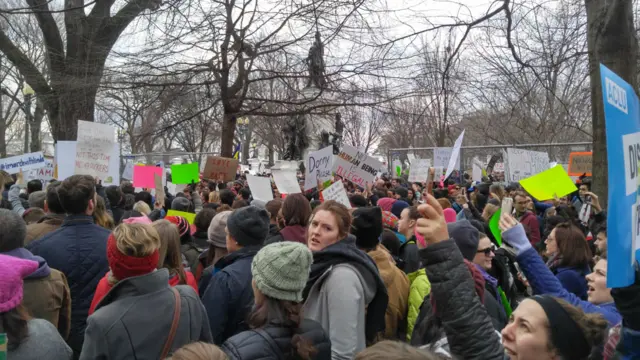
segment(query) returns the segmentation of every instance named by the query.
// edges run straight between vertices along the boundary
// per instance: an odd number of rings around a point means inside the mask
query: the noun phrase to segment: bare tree
[[[344,126],[343,143],[345,143],[368,152],[376,147],[380,139],[380,134],[383,124],[386,120],[385,115],[381,112],[373,107],[369,108],[357,107],[347,107],[342,111],[344,122]]]

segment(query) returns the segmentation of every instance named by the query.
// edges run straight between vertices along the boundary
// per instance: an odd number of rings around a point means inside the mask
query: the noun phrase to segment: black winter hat
[[[356,244],[359,248],[366,249],[373,249],[379,242],[379,238],[383,231],[382,220],[382,210],[378,207],[362,207],[354,210],[352,214],[353,219],[352,221],[351,232],[356,238]]]
[[[474,258],[478,249],[479,241],[479,231],[467,220],[461,220],[459,221],[447,224],[449,234],[451,238],[453,238],[464,258],[469,261],[473,261]]]
[[[408,190],[405,188],[401,186],[397,187],[392,191],[396,194],[399,195],[400,195],[401,198],[408,198]]]
[[[269,214],[265,209],[261,209],[255,206],[248,206],[236,210],[228,217],[226,226],[230,234],[240,246],[257,246],[262,245],[268,234],[270,221]]]

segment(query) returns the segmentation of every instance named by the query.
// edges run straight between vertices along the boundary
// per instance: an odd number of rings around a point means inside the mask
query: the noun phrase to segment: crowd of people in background
[[[6,177],[0,204],[0,331],[7,334],[9,360],[138,359],[208,360],[213,359],[513,359],[640,359],[640,274],[629,288],[607,288],[607,214],[590,188],[590,178],[581,176],[577,193],[542,203],[525,192],[517,183],[472,182],[466,174],[458,181],[409,183],[405,178],[382,176],[364,189],[345,181],[350,207],[321,197],[321,189],[283,196],[273,185],[274,201],[255,200],[243,174],[230,182],[202,180],[173,195],[165,188],[165,199],[159,201],[147,188],[137,192],[130,182],[105,187],[91,176],[77,175],[47,184]],[[195,214],[194,220],[168,214],[170,210]],[[503,208],[503,199],[512,199],[513,212]],[[488,224],[499,215],[499,232]]]

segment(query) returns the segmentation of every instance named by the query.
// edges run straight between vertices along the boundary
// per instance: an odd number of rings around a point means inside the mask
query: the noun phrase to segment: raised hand
[[[417,220],[416,231],[424,237],[424,242],[419,241],[417,245],[421,249],[426,247],[449,239],[448,231],[442,208],[438,202],[430,193],[426,198],[424,204],[419,205],[418,210],[423,217]]]

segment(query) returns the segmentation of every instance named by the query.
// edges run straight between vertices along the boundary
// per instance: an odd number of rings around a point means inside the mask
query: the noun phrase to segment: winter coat
[[[403,260],[404,264],[403,271],[407,274],[417,271],[421,268],[420,259],[418,252],[418,248],[416,244],[415,236],[402,244],[399,250],[399,257]]]
[[[588,285],[585,276],[591,273],[589,266],[585,264],[585,266],[581,268],[577,267],[561,267],[563,266],[554,267],[550,269],[566,290],[577,296],[582,300],[587,300],[587,295]]]
[[[379,246],[375,249],[366,253],[373,259],[378,268],[379,272],[388,294],[388,303],[385,315],[385,329],[384,338],[391,340],[403,339],[406,337],[407,309],[410,284],[407,275],[398,268],[393,261],[389,252],[383,246]]]
[[[420,250],[420,254],[422,261],[426,266],[427,275],[431,283],[431,297],[436,301],[435,314],[439,319],[446,334],[451,354],[465,360],[482,359],[482,360],[503,359],[503,349],[498,336],[494,330],[492,323],[477,294],[474,281],[454,240],[447,240]],[[430,305],[425,302],[423,306]]]
[[[534,213],[530,211],[526,211],[520,218],[519,222],[528,228],[529,232],[529,241],[534,248],[541,240],[540,229],[539,223],[537,217]]]
[[[226,353],[230,360],[282,360],[287,359],[286,355],[288,355],[295,351],[291,343],[291,339],[295,333],[289,328],[274,324],[270,324],[260,329],[256,329],[245,331],[235,335],[224,342],[221,348]],[[311,359],[316,360],[331,360],[331,344],[327,335],[320,325],[316,322],[305,318],[300,324],[300,328],[297,333],[299,334],[314,347],[317,352]]]
[[[546,294],[561,298],[573,305],[579,307],[586,313],[600,313],[609,323],[611,327],[621,322],[622,318],[615,306],[613,302],[598,305],[582,300],[575,295],[567,291],[556,277],[548,268],[534,248],[530,248],[515,258],[527,279],[535,294]],[[503,240],[509,243],[509,239],[526,237],[524,230],[521,226],[516,226],[502,233]]]
[[[315,252],[309,280],[304,292],[305,303],[303,309],[304,317],[320,323],[331,339],[332,359],[353,359],[355,355],[366,347],[368,342],[372,342],[385,328],[385,313],[388,303],[388,298],[385,286],[373,261],[370,257],[355,246],[355,237],[349,236],[348,238],[331,245],[320,251]]]
[[[125,279],[118,282],[97,305],[95,313],[88,318],[84,344],[79,360],[135,359],[140,360],[158,360],[171,329],[176,300],[169,284],[169,274],[167,269],[160,269],[145,275]],[[171,348],[172,352],[187,344],[199,341],[208,342],[212,340],[205,311],[198,297],[190,286],[176,286],[181,298],[180,317]]]
[[[41,238],[30,243],[27,247],[33,254],[43,257],[51,268],[59,270],[66,276],[71,296],[71,328],[68,340],[70,346],[76,354],[82,349],[87,316],[93,295],[99,281],[107,272],[109,268],[106,256],[106,245],[110,231],[94,224],[92,216],[84,215],[68,215],[59,229],[46,235]]]
[[[67,278],[60,271],[50,268],[46,261],[40,256],[34,256],[28,249],[20,248],[2,254],[19,258],[38,262],[38,269],[24,278],[22,305],[26,307],[30,314],[35,318],[47,320],[56,327],[64,340],[69,336],[69,328],[71,324],[71,296],[67,282]]]
[[[414,327],[420,311],[420,308],[424,300],[429,294],[431,290],[431,285],[426,275],[426,270],[423,268],[413,273],[407,274],[410,281],[410,289],[408,301],[407,326],[407,342],[410,342]]]
[[[208,234],[206,229],[205,231],[196,231],[193,235],[193,242],[195,246],[198,250],[200,254],[209,248],[208,238]]]
[[[111,210],[114,222],[117,225],[119,225],[121,221],[123,215],[125,211],[123,206],[122,205],[118,205],[114,206],[112,204]]]
[[[232,336],[249,329],[245,319],[250,312],[254,303],[252,283],[251,264],[253,258],[260,247],[245,247],[229,254],[218,261],[215,266],[219,269],[211,278],[210,282],[203,295],[202,300],[208,315],[213,342],[219,345]]]
[[[266,245],[277,242],[285,241],[289,241],[298,242],[307,245],[307,228],[299,225],[294,225],[292,226],[287,226],[280,230],[278,234],[274,236],[269,237],[265,240],[264,245]]]
[[[40,360],[44,359],[51,360],[71,360],[73,357],[73,353],[70,347],[64,341],[54,326],[49,322],[42,319],[32,319],[28,321],[28,337],[15,349],[9,349],[7,355],[7,359],[14,360]]]
[[[47,214],[41,219],[36,223],[27,225],[27,234],[24,242],[25,246],[30,243],[34,240],[38,239],[43,236],[58,229],[62,224],[64,220],[65,216],[64,214]]]
[[[201,252],[194,242],[188,242],[190,243],[181,244],[180,249],[183,257],[183,261],[187,260],[185,264],[185,270],[195,273],[197,269],[198,263],[198,259]]]

